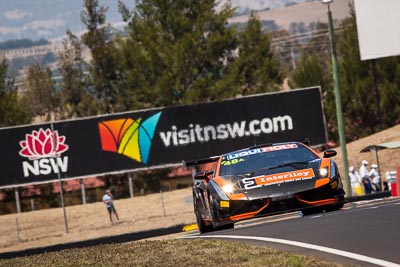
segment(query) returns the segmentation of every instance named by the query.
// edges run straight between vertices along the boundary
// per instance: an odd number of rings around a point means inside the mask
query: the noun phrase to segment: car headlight
[[[222,188],[225,193],[231,194],[233,193],[235,189],[233,185],[230,183],[226,183],[228,184],[225,184]]]
[[[336,179],[338,175],[337,174],[335,165],[333,161],[331,161],[330,168],[330,178],[332,179]]]
[[[326,168],[321,168],[320,170],[319,168],[319,173],[321,178],[326,178],[328,174],[328,169]]]

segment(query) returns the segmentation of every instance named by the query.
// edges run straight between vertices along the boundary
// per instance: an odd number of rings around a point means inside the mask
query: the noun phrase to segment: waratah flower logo
[[[58,131],[56,130],[52,132],[50,129],[43,130],[42,128],[38,131],[32,131],[32,134],[26,134],[25,140],[20,142],[21,150],[19,153],[21,156],[29,158],[31,160],[39,159],[40,158],[57,157],[68,149],[68,145],[64,144],[65,140],[65,136],[59,136]]]

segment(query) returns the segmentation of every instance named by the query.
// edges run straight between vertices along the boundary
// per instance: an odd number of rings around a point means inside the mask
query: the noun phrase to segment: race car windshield
[[[288,166],[292,164],[306,163],[313,160],[317,159],[318,157],[308,149],[301,145],[295,147],[297,148],[284,149],[265,152],[261,150],[250,150],[247,152],[225,155],[223,157],[220,166],[220,175],[245,175],[262,169],[264,170],[271,169],[282,166]]]

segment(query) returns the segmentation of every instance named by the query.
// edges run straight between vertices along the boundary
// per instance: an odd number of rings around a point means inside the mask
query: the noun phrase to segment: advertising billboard
[[[355,0],[354,3],[359,43],[360,55],[361,60],[366,60],[392,56],[396,56],[400,54],[400,32],[397,27],[400,23],[400,17],[398,13],[400,9],[400,0]]]
[[[64,179],[82,178],[100,175],[179,165],[184,160],[190,160],[214,156],[236,149],[240,149],[257,144],[308,139],[313,146],[326,144],[326,131],[322,105],[320,87],[316,87],[275,93],[258,95],[222,101],[186,106],[180,106],[143,110],[41,124],[6,128],[0,129],[1,160],[0,187],[6,187],[55,181],[59,178]]]

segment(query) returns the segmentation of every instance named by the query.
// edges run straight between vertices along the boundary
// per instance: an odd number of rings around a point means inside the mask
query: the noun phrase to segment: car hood
[[[296,193],[305,191],[316,188],[316,180],[321,179],[319,172],[321,162],[321,158],[307,163],[284,165],[268,169],[261,170],[247,174],[234,176],[229,176],[221,177],[236,185],[237,193],[242,193],[249,199],[267,198],[280,199],[289,198]]]

